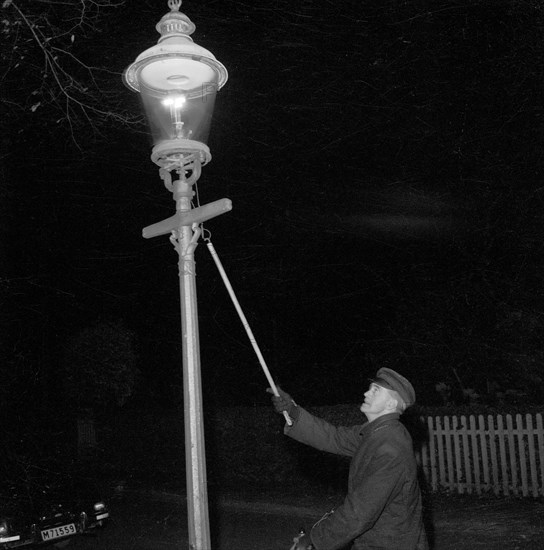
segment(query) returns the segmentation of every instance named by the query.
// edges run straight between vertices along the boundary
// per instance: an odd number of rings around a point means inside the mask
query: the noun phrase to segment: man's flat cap
[[[411,383],[403,376],[391,369],[386,368],[379,369],[373,382],[378,385],[385,388],[396,391],[405,402],[406,408],[414,404],[416,399],[415,391]]]

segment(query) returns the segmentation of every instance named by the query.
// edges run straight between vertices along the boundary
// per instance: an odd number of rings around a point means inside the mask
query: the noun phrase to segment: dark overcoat
[[[324,451],[352,457],[349,472],[348,491],[343,503],[331,513],[325,516],[313,526],[309,536],[317,550],[335,550],[343,548],[353,542],[353,550],[426,550],[428,546],[422,519],[422,504],[416,464],[411,437],[396,413],[384,415],[366,424],[347,427],[337,427],[312,415],[300,407],[298,417],[290,428],[286,424],[285,433],[296,440]]]

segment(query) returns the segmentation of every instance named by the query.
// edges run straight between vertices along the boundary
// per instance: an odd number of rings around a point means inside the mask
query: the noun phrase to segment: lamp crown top
[[[161,34],[160,42],[165,39],[175,36],[187,36],[193,33],[196,27],[187,15],[179,11],[183,0],[168,0],[168,7],[170,8],[170,12],[163,16],[156,26],[157,31]]]

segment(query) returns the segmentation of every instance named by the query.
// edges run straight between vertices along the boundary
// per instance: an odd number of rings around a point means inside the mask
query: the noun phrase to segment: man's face
[[[369,389],[364,395],[364,401],[361,405],[360,410],[371,420],[387,413],[392,412],[391,403],[392,397],[388,390],[374,383],[371,383]]]

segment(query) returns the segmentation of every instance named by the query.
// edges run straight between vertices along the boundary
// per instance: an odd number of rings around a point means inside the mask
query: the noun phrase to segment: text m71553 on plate
[[[57,527],[41,531],[42,539],[45,541],[47,541],[62,537],[76,534],[76,528],[75,524],[69,524]]]

